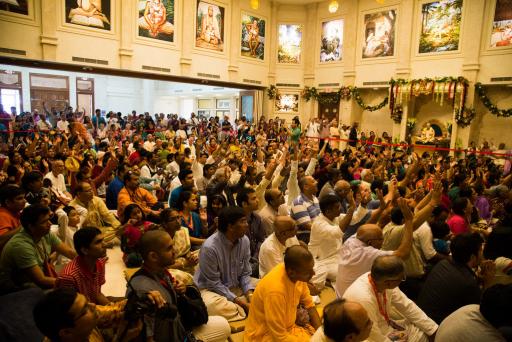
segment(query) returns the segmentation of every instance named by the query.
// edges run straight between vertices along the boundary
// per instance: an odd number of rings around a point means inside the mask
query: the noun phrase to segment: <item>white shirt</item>
[[[54,176],[53,172],[48,172],[44,177],[44,178],[49,179],[52,183],[52,190],[59,193],[64,193],[67,191],[64,176],[65,175],[61,174],[57,175],[57,177]]]
[[[311,252],[316,262],[322,260],[330,258],[337,258],[341,249],[343,233],[339,227],[339,218],[337,217],[332,221],[330,220],[322,214],[321,214],[313,220],[311,228],[310,240],[308,246],[309,251]]]
[[[360,276],[345,292],[343,298],[349,301],[354,301],[360,303],[366,310],[370,319],[374,322],[368,341],[373,342],[391,341],[387,336],[394,330],[386,321],[379,309],[376,295],[368,279],[369,271]],[[396,288],[385,290],[387,300],[384,302],[382,293],[378,293],[380,302],[385,303],[386,312],[391,316],[392,311],[396,311],[408,321],[395,321],[401,326],[405,328],[408,333],[413,333],[415,329],[408,329],[407,325],[412,325],[429,336],[436,332],[438,325],[432,320],[413,302],[397,287]],[[409,341],[419,341],[414,336],[409,336]]]
[[[57,123],[57,127],[60,131],[64,131],[65,133],[69,133],[69,122],[65,120],[59,120]]]
[[[261,279],[276,266],[280,263],[284,262],[284,253],[287,248],[294,245],[299,245],[299,242],[296,236],[290,238],[286,240],[285,245],[282,245],[277,238],[274,233],[268,236],[260,246],[259,257],[259,275]]]
[[[144,149],[150,152],[153,152],[155,148],[156,143],[153,141],[149,141],[149,140],[144,142],[143,147]]]
[[[177,176],[180,171],[180,167],[178,163],[175,161],[174,161],[170,163],[166,166],[166,171],[170,173],[175,177]]]
[[[285,204],[280,205],[277,212],[270,205],[266,204],[258,213],[260,216],[267,235],[273,234],[274,230],[274,225],[275,217],[279,215],[284,216],[289,216],[289,210]]]
[[[355,234],[345,241],[340,250],[337,280],[335,289],[338,297],[343,297],[346,290],[356,279],[366,272],[370,271],[374,260],[379,256],[392,255],[394,251],[383,251],[367,245],[356,237]]]

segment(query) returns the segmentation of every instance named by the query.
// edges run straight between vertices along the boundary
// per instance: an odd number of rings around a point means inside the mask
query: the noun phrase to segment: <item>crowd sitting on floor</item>
[[[277,118],[251,123],[244,117],[234,123],[227,118],[198,118],[193,112],[187,121],[175,114],[103,114],[98,109],[90,117],[68,106],[62,112],[44,107],[44,111],[9,116],[0,106],[0,182],[0,340],[101,341],[226,341],[231,333],[230,322],[245,320],[244,341],[508,341],[512,340],[512,155],[494,156],[471,148],[464,157],[454,158],[434,150],[418,155],[410,147],[381,144],[391,140],[386,133],[382,138],[362,139],[357,122],[350,126],[312,120],[304,130],[297,116],[289,126]],[[121,248],[126,269],[126,297],[108,297],[101,291],[109,271],[108,248]],[[338,298],[330,303],[320,303],[319,293],[331,287]]]

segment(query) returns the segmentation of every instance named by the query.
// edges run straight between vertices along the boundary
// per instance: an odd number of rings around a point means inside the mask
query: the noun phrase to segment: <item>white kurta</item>
[[[268,236],[260,246],[259,257],[259,275],[261,279],[277,265],[284,262],[284,253],[287,248],[294,245],[299,245],[299,241],[295,236],[286,240],[285,245],[282,245],[277,238],[274,233]]]
[[[412,301],[397,287],[395,289],[385,290],[387,299],[386,304],[386,310],[392,320],[405,329],[405,332],[408,336],[408,342],[423,341],[428,341],[429,336],[436,332],[438,325],[432,320]],[[350,301],[354,301],[360,303],[366,310],[370,319],[374,322],[372,328],[368,341],[373,342],[387,342],[392,341],[387,337],[395,331],[386,321],[384,317],[380,312],[378,303],[374,292],[368,278],[369,272],[360,276],[345,292],[343,298]],[[381,303],[384,303],[381,293],[379,294]],[[397,313],[402,317],[393,317]]]
[[[310,241],[308,247],[314,258],[315,262],[315,274],[311,280],[314,285],[321,288],[325,285],[326,278],[335,282],[338,268],[338,260],[339,254],[342,244],[343,233],[339,227],[339,218],[335,218],[333,222],[322,214],[321,214],[313,220],[311,227]]]

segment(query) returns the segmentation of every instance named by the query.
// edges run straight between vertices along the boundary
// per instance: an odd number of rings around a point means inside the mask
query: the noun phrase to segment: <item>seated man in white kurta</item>
[[[434,335],[439,326],[430,318],[397,287],[405,278],[404,262],[397,256],[380,256],[375,259],[371,271],[360,276],[345,292],[343,298],[347,300],[357,302],[365,308],[373,323],[371,332],[368,341],[373,342],[407,341],[412,342],[427,342],[430,336]],[[396,313],[402,317],[393,317]]]
[[[338,269],[338,257],[342,244],[343,233],[346,227],[350,224],[355,208],[355,203],[351,196],[350,207],[346,215],[340,216],[341,210],[341,202],[338,196],[333,194],[325,194],[320,200],[320,206],[321,214],[314,219],[311,228],[311,233],[308,247],[314,258],[315,262],[315,274],[312,279],[312,283],[319,289],[323,288],[327,279],[333,282],[335,281]]]
[[[299,241],[296,236],[297,228],[295,221],[290,216],[276,216],[273,224],[274,228],[274,232],[266,238],[260,247],[259,256],[259,277],[262,278],[268,273],[277,265],[284,262],[284,253],[287,248],[294,245],[299,245]]]

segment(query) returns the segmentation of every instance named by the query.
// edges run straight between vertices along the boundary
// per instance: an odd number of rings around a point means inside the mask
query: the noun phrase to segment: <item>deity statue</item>
[[[435,139],[435,132],[430,123],[427,123],[425,127],[422,129],[420,139],[418,139],[422,142],[426,143],[433,142]]]

